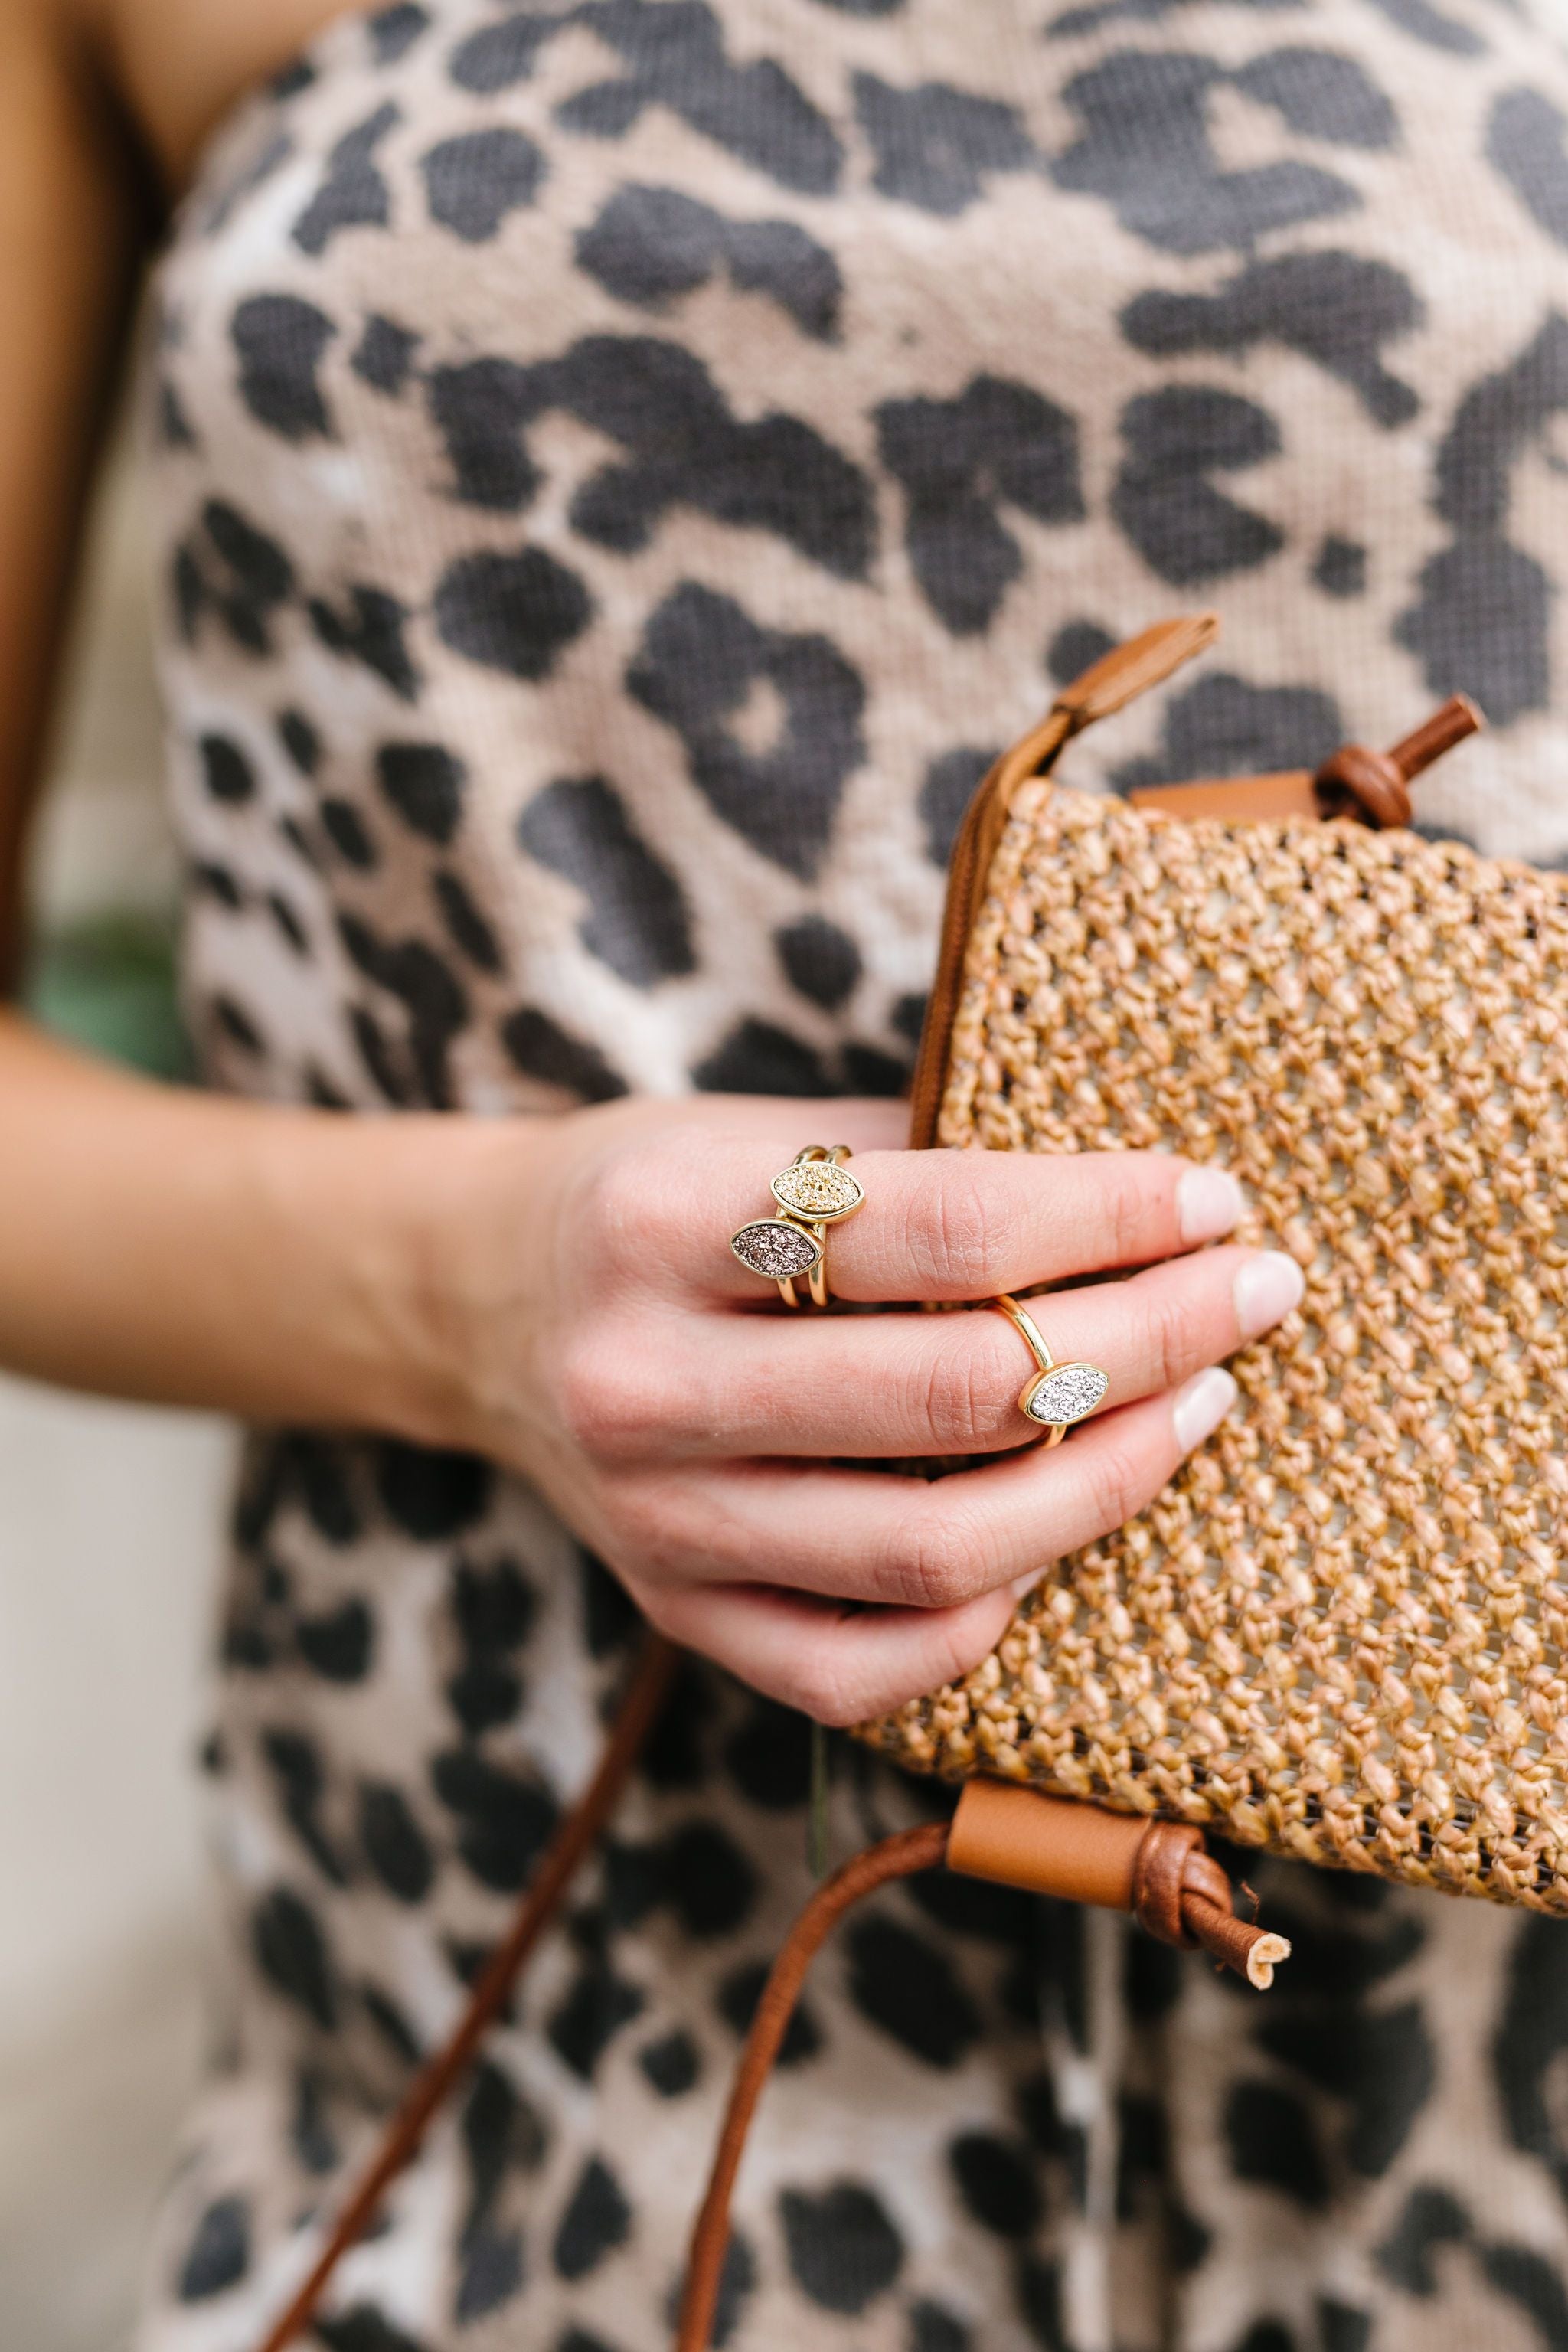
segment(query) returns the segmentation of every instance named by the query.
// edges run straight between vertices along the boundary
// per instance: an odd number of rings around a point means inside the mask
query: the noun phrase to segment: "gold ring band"
[[[831,1299],[826,1266],[826,1228],[854,1214],[864,1203],[864,1189],[843,1164],[851,1157],[848,1145],[806,1146],[772,1181],[770,1189],[778,1206],[772,1215],[743,1224],[731,1238],[731,1251],[749,1270],[776,1284],[784,1305],[794,1309],[800,1302],[796,1283],[805,1276],[813,1305],[825,1308]]]
[[[1007,1317],[1029,1348],[1037,1368],[1018,1394],[1017,1407],[1031,1422],[1045,1429],[1047,1449],[1060,1443],[1069,1427],[1097,1410],[1109,1390],[1109,1376],[1099,1367],[1079,1360],[1058,1365],[1032,1316],[1017,1299],[1005,1293],[988,1302]]]

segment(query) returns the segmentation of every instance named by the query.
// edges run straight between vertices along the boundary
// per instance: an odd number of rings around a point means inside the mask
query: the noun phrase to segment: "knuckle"
[[[968,1453],[986,1447],[1005,1424],[1012,1400],[998,1352],[986,1331],[978,1345],[969,1333],[958,1337],[929,1368],[921,1411],[938,1453]]]
[[[981,1166],[968,1162],[967,1155],[955,1154],[937,1171],[938,1180],[926,1201],[910,1216],[910,1251],[918,1270],[939,1286],[975,1296],[997,1286],[1005,1220],[1000,1214],[993,1190],[984,1179]]]
[[[1130,1439],[1106,1427],[1098,1432],[1085,1468],[1096,1527],[1100,1535],[1109,1534],[1122,1526],[1142,1508],[1147,1498],[1150,1484],[1146,1461]]]
[[[931,1611],[951,1607],[971,1596],[978,1580],[977,1543],[964,1522],[949,1509],[933,1509],[928,1496],[926,1509],[911,1516],[894,1546],[890,1565],[890,1579],[897,1601],[904,1605]]]
[[[1195,1350],[1196,1319],[1190,1304],[1166,1285],[1150,1294],[1143,1303],[1144,1343],[1152,1388],[1163,1391],[1177,1384]]]
[[[586,1455],[603,1461],[631,1459],[658,1449],[669,1435],[672,1387],[635,1346],[610,1342],[603,1333],[595,1330],[578,1337],[565,1348],[557,1365],[557,1405],[568,1438]]]
[[[1101,1198],[1111,1264],[1126,1263],[1141,1255],[1148,1221],[1148,1188],[1146,1170],[1140,1161],[1125,1155],[1110,1155],[1110,1164],[1100,1171],[1103,1184]]]

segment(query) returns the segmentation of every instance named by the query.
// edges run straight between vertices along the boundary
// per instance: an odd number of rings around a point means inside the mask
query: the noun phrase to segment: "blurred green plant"
[[[142,915],[117,912],[58,928],[37,940],[30,957],[24,992],[26,1006],[42,1024],[88,1049],[164,1078],[184,1080],[193,1076],[192,1057],[177,1005],[175,925]]]

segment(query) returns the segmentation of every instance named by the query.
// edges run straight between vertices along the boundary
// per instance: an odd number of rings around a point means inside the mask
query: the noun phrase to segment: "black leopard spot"
[[[1558,243],[1568,246],[1568,117],[1542,92],[1525,85],[1500,94],[1493,107],[1487,131],[1487,157],[1542,228]]]
[[[582,21],[622,56],[625,76],[588,85],[557,109],[557,120],[567,131],[616,139],[631,130],[647,106],[665,106],[703,136],[783,184],[810,194],[827,194],[837,183],[844,152],[831,125],[777,62],[767,57],[736,66],[725,55],[721,17],[704,0],[678,0],[673,7],[650,0],[589,0],[556,22]]]
[[[577,928],[584,947],[630,984],[644,989],[695,969],[687,908],[679,883],[635,827],[619,795],[602,777],[553,782],[528,803],[518,821],[518,839],[532,857],[574,884],[587,897],[588,908]]]
[[[390,942],[380,939],[362,919],[340,911],[337,931],[353,962],[365,975],[401,1002],[408,1016],[407,1043],[421,1097],[428,1107],[438,1109],[452,1108],[454,1100],[448,1060],[450,1045],[468,1021],[468,1004],[466,992],[447,964],[422,940],[412,939]]]
[[[1254,2322],[1234,2347],[1234,2352],[1298,2352],[1296,2338],[1282,2322],[1271,2317]]]
[[[321,801],[319,811],[322,826],[331,845],[346,863],[362,871],[373,870],[377,861],[375,845],[358,811],[350,803],[338,798],[328,796]]]
[[[552,2249],[555,2267],[560,2275],[571,2283],[584,2278],[631,2235],[632,2211],[615,2175],[600,2157],[588,2159],[561,2220]]]
[[[496,126],[447,139],[420,159],[431,217],[468,243],[481,243],[494,237],[509,212],[531,205],[544,173],[544,158],[533,142],[510,127]]]
[[[928,999],[924,993],[912,992],[901,996],[895,1001],[889,1014],[889,1025],[912,1045],[918,1046],[921,1039]]]
[[[717,1990],[716,2003],[720,2015],[742,2040],[749,2032],[770,1971],[766,1961],[746,1962],[727,1974]],[[814,2057],[823,2046],[823,2034],[813,2011],[804,2000],[796,2002],[773,2062],[784,2069]]]
[[[992,750],[963,745],[938,756],[927,769],[917,806],[924,828],[926,853],[935,865],[945,869],[961,824],[978,785],[993,765],[995,755]]]
[[[733,1780],[749,1801],[767,1811],[792,1811],[805,1803],[809,1793],[811,1739],[808,1719],[793,1709],[765,1699],[755,1699],[745,1719],[728,1739],[724,1751],[725,1762]]]
[[[1368,551],[1364,545],[1331,533],[1322,540],[1312,571],[1313,581],[1324,593],[1337,599],[1353,598],[1364,593],[1367,578]]]
[[[1384,150],[1398,143],[1398,121],[1393,106],[1353,58],[1327,50],[1295,46],[1259,56],[1234,74],[1235,86],[1247,98],[1278,110],[1289,128],[1300,135],[1372,151]]]
[[[722,2265],[710,2334],[713,2352],[722,2352],[738,2326],[746,2304],[756,2284],[757,2264],[749,2242],[739,2231],[732,2231]]]
[[[1315,2015],[1295,2004],[1280,2019],[1263,2021],[1257,2035],[1261,2045],[1321,2087],[1351,2102],[1352,2114],[1344,2151],[1352,2168],[1365,2177],[1381,2177],[1399,2152],[1437,2079],[1436,2053],[1419,2005],[1413,2001],[1384,2011],[1348,2009],[1342,1998]]]
[[[472,1650],[513,1649],[526,1640],[536,1620],[538,1597],[515,1560],[503,1553],[487,1567],[460,1561],[453,1580],[453,1612],[464,1642]]]
[[[1419,577],[1420,599],[1394,623],[1395,639],[1423,661],[1427,684],[1436,693],[1468,692],[1500,727],[1547,704],[1550,698],[1549,616],[1553,589],[1542,566],[1506,540],[1514,474],[1524,457],[1545,445],[1552,422],[1568,407],[1568,319],[1554,311],[1515,362],[1475,383],[1461,401],[1437,456],[1435,484],[1436,511],[1454,531],[1454,544],[1429,560]]]
[[[1218,673],[1205,677],[1167,703],[1160,751],[1131,761],[1115,772],[1111,782],[1120,792],[1211,777],[1321,765],[1344,739],[1342,717],[1331,698],[1313,688],[1284,687],[1258,688],[1231,674]]]
[[[1096,195],[1111,204],[1122,226],[1161,249],[1191,256],[1231,247],[1249,251],[1265,234],[1352,210],[1362,200],[1352,184],[1320,166],[1289,159],[1228,172],[1222,169],[1210,142],[1206,119],[1211,98],[1230,79],[1216,61],[1191,54],[1121,49],[1068,82],[1060,95],[1082,123],[1081,136],[1051,164],[1054,177],[1063,190]],[[1247,69],[1255,97],[1299,102],[1289,69],[1270,79],[1267,58]],[[1140,137],[1129,140],[1128,123],[1140,125]]]
[[[323,600],[312,597],[307,605],[311,627],[321,643],[342,658],[357,661],[384,681],[403,700],[415,700],[420,678],[407,650],[404,635],[410,614],[394,594],[360,583],[350,584],[350,606],[346,613],[333,608]]]
[[[546,677],[563,648],[581,634],[592,614],[590,597],[581,580],[541,549],[524,548],[513,553],[487,551],[456,559],[445,572],[435,592],[434,609],[437,629],[444,643],[468,660],[527,681]]]
[[[948,2157],[963,2205],[977,2221],[1004,2238],[1021,2238],[1031,2234],[1039,2222],[1043,2208],[1039,2186],[1027,2150],[992,2133],[974,2131],[959,2136],[949,2147]]]
[[[496,934],[459,874],[441,868],[431,876],[432,893],[451,941],[479,970],[489,974],[498,974],[503,968],[503,956]]]
[[[905,1892],[928,1918],[952,1932],[1016,1950],[1032,1951],[1035,1923],[1035,1898],[1018,1890],[943,1871],[921,1874],[910,1882]]]
[[[749,1017],[692,1070],[693,1085],[700,1091],[816,1097],[834,1092],[821,1061],[813,1049],[768,1023]]]
[[[686,1932],[695,1938],[710,1938],[731,1933],[742,1923],[753,1906],[757,1890],[756,1872],[738,1845],[716,1824],[695,1821],[676,1831],[660,1847],[660,1881],[663,1896],[676,1911]]]
[[[465,38],[452,53],[449,68],[453,80],[461,88],[484,96],[503,90],[531,75],[539,51],[559,27],[559,19],[520,10]]]
[[[311,1740],[299,1732],[275,1727],[261,1733],[261,1750],[278,1780],[283,1815],[331,1885],[342,1886],[348,1883],[348,1871],[324,1832],[317,1814],[326,1785],[319,1750]]]
[[[256,773],[246,753],[231,738],[216,733],[203,734],[197,745],[205,789],[214,799],[224,804],[240,804],[254,797],[257,788]]]
[[[349,363],[355,373],[371,387],[389,396],[397,396],[406,383],[421,336],[380,314],[369,316]]]
[[[791,2273],[805,2293],[821,2308],[856,2317],[893,2284],[902,2266],[905,2250],[900,2236],[879,2200],[866,2187],[846,2181],[819,2194],[784,2190],[778,2201]]]
[[[494,1478],[489,1467],[477,1456],[462,1452],[413,1446],[393,1439],[378,1443],[375,1453],[375,1485],[382,1505],[396,1526],[418,1542],[434,1542],[451,1538],[473,1525],[489,1508]]]
[[[321,184],[293,226],[293,238],[304,252],[318,257],[339,232],[357,226],[386,227],[391,216],[388,187],[374,161],[374,149],[402,118],[400,109],[389,100],[344,135],[331,148]]]
[[[1129,1937],[1125,1954],[1124,1993],[1131,2017],[1151,2022],[1168,2014],[1179,2000],[1184,1978],[1183,1965],[1175,1948],[1142,1933]]]
[[[166,446],[176,449],[195,449],[200,445],[189,420],[176,387],[171,380],[165,378],[159,383],[157,396],[157,415],[160,438]]]
[[[1373,2315],[1329,2296],[1321,2296],[1318,2301],[1317,2316],[1321,2352],[1370,2352],[1373,2328]]]
[[[1329,2180],[1306,2105],[1294,2095],[1260,2081],[1242,2078],[1231,2085],[1224,2113],[1224,2128],[1232,2165],[1239,2179],[1279,2190],[1310,2210],[1323,2210],[1329,2200]]]
[[[391,0],[391,4],[377,10],[368,20],[366,27],[376,64],[384,66],[398,61],[407,51],[431,22],[427,10],[416,0]]]
[[[852,937],[819,915],[810,915],[774,934],[774,942],[786,975],[802,994],[830,1012],[841,1006],[858,985],[862,968],[859,949]]]
[[[396,1108],[407,1108],[413,1100],[413,1091],[382,1029],[367,1007],[356,1005],[351,1009],[350,1021],[352,1033],[366,1070],[381,1095]]]
[[[872,183],[882,194],[940,215],[957,216],[984,194],[987,175],[1037,169],[1040,159],[1017,111],[1010,105],[932,81],[901,90],[866,72],[858,72],[853,84],[857,118],[878,159]]]
[[[399,1901],[411,1906],[423,1901],[435,1879],[435,1864],[430,1848],[402,1790],[391,1784],[366,1782],[360,1790],[359,1836],[368,1862],[384,1886]]]
[[[921,591],[946,626],[956,635],[977,634],[988,625],[1024,564],[1017,543],[997,518],[996,508],[1005,503],[1047,525],[1081,520],[1085,510],[1079,475],[1078,427],[1070,415],[1030,388],[994,376],[980,375],[953,401],[918,399],[884,403],[876,412],[879,454],[907,494],[906,537],[910,558]]]
[[[1123,2090],[1117,2099],[1117,2172],[1116,2208],[1119,2220],[1131,2222],[1148,2212],[1161,2210],[1169,2177],[1169,2132],[1164,2110],[1157,2097]]]
[[[1484,2244],[1478,2250],[1481,2267],[1490,2284],[1526,2313],[1538,2330],[1542,2345],[1551,2352],[1562,2352],[1568,2344],[1568,2293],[1558,2273],[1547,2259],[1528,2246],[1503,2242]]]
[[[515,1717],[521,1707],[523,1692],[522,1680],[516,1672],[491,1657],[473,1656],[447,1680],[446,1689],[447,1699],[463,1729],[473,1738]]]
[[[578,236],[576,252],[579,265],[617,299],[656,310],[708,282],[723,267],[738,289],[766,293],[806,333],[826,341],[836,339],[844,287],[835,257],[796,224],[783,220],[735,221],[680,190],[629,184],[610,197],[594,223]]]
[[[1484,55],[1488,45],[1473,28],[1436,7],[1430,0],[1371,0],[1391,22],[1428,46],[1458,56]]]
[[[260,1970],[276,1990],[329,2032],[335,2028],[339,2011],[339,1998],[327,1945],[316,1916],[299,1895],[281,1886],[259,1900],[251,1916],[251,1945]]]
[[[861,679],[826,636],[763,629],[733,600],[689,582],[676,590],[654,613],[626,681],[636,699],[674,729],[684,743],[693,781],[720,818],[765,857],[805,880],[813,879],[823,859],[845,784],[865,758],[862,721],[867,695]]]
[[[1557,1922],[1527,1915],[1517,1922],[1509,1962],[1505,1995],[1490,2052],[1506,2128],[1512,2144],[1545,2166],[1568,2198],[1568,2148],[1557,2130],[1547,2092],[1568,2066],[1562,2053],[1568,2048],[1568,1971],[1563,1969],[1564,1935]]]
[[[229,911],[237,911],[245,904],[245,892],[231,869],[218,862],[210,860],[195,860],[187,867],[187,885],[193,896],[206,896]]]
[[[376,775],[384,795],[414,832],[441,846],[448,845],[456,835],[461,814],[465,783],[464,763],[437,743],[396,741],[384,743],[375,752]]]
[[[625,1646],[642,1623],[640,1613],[618,1579],[593,1553],[580,1548],[584,1637],[590,1657],[598,1662]]]
[[[289,901],[277,891],[268,893],[266,904],[274,926],[287,945],[300,957],[309,957],[310,940],[302,922]]]
[[[517,2229],[494,2230],[484,2226],[465,2242],[454,2305],[454,2317],[462,2326],[500,2308],[519,2292],[524,2281],[522,2236]]]
[[[647,2046],[638,2055],[638,2064],[652,2087],[663,2097],[678,2097],[694,2086],[701,2073],[699,2049],[689,2033],[678,2028]]]
[[[710,1764],[703,1734],[715,1708],[712,1680],[692,1661],[682,1659],[677,1666],[641,1759],[642,1772],[654,1787],[666,1790],[697,1787],[704,1778]]]
[[[341,2150],[327,2121],[325,2086],[310,2068],[302,2068],[297,2076],[295,2102],[289,2127],[289,2143],[303,2170],[321,2178],[333,2171],[341,2160]]]
[[[498,1892],[511,1892],[522,1887],[556,1824],[559,1808],[552,1792],[539,1782],[502,1770],[469,1748],[456,1748],[436,1756],[430,1767],[432,1782],[440,1801],[458,1818],[458,1851],[475,1878]]]
[[[188,2303],[204,2300],[227,2291],[246,2274],[250,2260],[250,2215],[245,2199],[232,2195],[214,2200],[201,2216],[182,2267],[176,2289],[181,2301]]]
[[[1344,252],[1326,251],[1254,261],[1211,295],[1152,291],[1137,297],[1121,313],[1121,329],[1136,348],[1162,358],[1206,350],[1238,355],[1267,341],[1292,349],[1356,392],[1373,420],[1388,429],[1410,421],[1420,406],[1414,390],[1383,365],[1382,346],[1413,331],[1424,320],[1424,307],[1405,275],[1380,262]]]
[[[373,2305],[359,2302],[343,2314],[330,2317],[318,2315],[311,2324],[329,2352],[426,2352],[427,2348],[395,2326]]]
[[[552,2013],[546,2027],[549,2041],[565,2063],[584,2081],[591,2081],[601,2055],[617,2032],[643,2011],[647,1997],[640,1988],[616,1976],[608,1967],[594,1966],[580,1972]]]
[[[513,1064],[525,1075],[571,1093],[586,1102],[607,1101],[626,1094],[626,1081],[609,1066],[595,1045],[570,1034],[541,1009],[529,1007],[509,1015],[500,1027],[501,1043]]]
[[[874,2024],[929,2065],[944,2070],[957,2065],[982,2031],[978,2011],[944,1953],[937,1947],[889,1918],[874,1914],[852,1922],[846,1937],[849,1957],[849,1989],[858,2008]]]
[[[911,2305],[907,2352],[970,2352],[971,2339],[969,2331],[958,2318],[942,2305],[930,2299],[923,2298]]]
[[[366,2017],[394,2058],[407,2067],[418,2064],[424,2053],[420,2041],[400,2007],[380,1988],[367,1981],[357,1988],[358,1999]]]
[[[1111,491],[1110,510],[1123,531],[1156,574],[1174,585],[1188,585],[1260,564],[1284,544],[1284,534],[1276,523],[1223,495],[1208,478],[1211,474],[1247,468],[1279,453],[1279,429],[1268,412],[1234,394],[1212,387],[1174,383],[1132,399],[1122,412],[1121,431],[1126,453]]]
[[[239,392],[256,420],[293,442],[313,435],[331,437],[334,429],[317,383],[317,372],[325,351],[337,331],[331,319],[313,304],[294,296],[265,295],[242,300],[233,314],[230,331],[239,362]]]
[[[247,1055],[258,1058],[265,1057],[268,1051],[268,1042],[253,1016],[235,998],[220,991],[212,997],[209,1007],[212,1021],[224,1039]]]
[[[1469,2234],[1468,2218],[1453,2194],[1440,2187],[1422,2185],[1411,2191],[1388,2237],[1375,2249],[1374,2261],[1384,2275],[1407,2294],[1426,2299],[1436,2296],[1440,2287],[1434,2259],[1440,2248],[1462,2243]]]
[[[625,456],[587,478],[572,499],[571,521],[582,535],[622,555],[641,551],[670,507],[691,507],[732,526],[769,530],[841,577],[864,577],[875,543],[875,510],[870,487],[858,468],[805,423],[774,412],[752,420],[738,420],[699,356],[678,344],[656,337],[584,337],[559,358],[525,368],[501,359],[481,358],[432,373],[429,388],[432,415],[447,445],[459,499],[515,512],[533,495],[540,475],[521,436],[536,419],[560,409],[621,446]]]
[[[894,1099],[906,1093],[910,1073],[907,1060],[885,1053],[882,1049],[852,1040],[843,1047],[844,1092]]]
[[[1046,2352],[1070,2352],[1063,2319],[1060,2270],[1058,2265],[1027,2254],[1019,2261],[1016,2274],[1016,2289],[1019,2309],[1032,2336]]]
[[[1081,620],[1067,624],[1053,635],[1045,656],[1047,672],[1058,685],[1065,686],[1074,683],[1090,667],[1112,649],[1116,642],[1112,634],[1092,621]]]
[[[470,2198],[461,2233],[466,2241],[490,2216],[510,2166],[536,2171],[547,2154],[547,2137],[541,2117],[496,2063],[482,2058],[475,2065],[471,2084],[463,2103],[458,2126],[470,2177]]]

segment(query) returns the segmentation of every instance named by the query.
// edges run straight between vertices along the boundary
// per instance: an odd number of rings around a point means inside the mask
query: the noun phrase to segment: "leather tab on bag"
[[[1063,690],[1052,708],[1070,719],[1072,731],[1117,712],[1126,704],[1161,683],[1215,641],[1220,628],[1219,616],[1211,611],[1160,622],[1133,638],[1112,647]]]
[[[957,1873],[1106,1908],[1131,1910],[1138,1853],[1150,1824],[1145,1816],[1111,1813],[1095,1806],[994,1780],[976,1777],[964,1784],[952,1821],[947,1854],[947,1867]]]
[[[1142,813],[1175,816],[1186,821],[1212,818],[1231,822],[1283,822],[1294,819],[1318,820],[1321,814],[1312,772],[1305,770],[1193,783],[1137,788],[1126,794],[1131,806]]]

